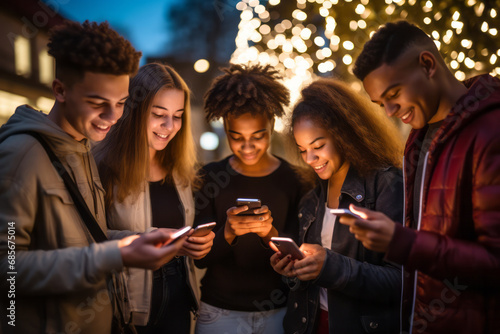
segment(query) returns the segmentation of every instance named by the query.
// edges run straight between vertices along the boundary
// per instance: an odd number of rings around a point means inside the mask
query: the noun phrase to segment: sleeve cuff
[[[407,263],[409,255],[415,240],[417,231],[409,228],[406,228],[399,224],[396,225],[393,237],[389,245],[388,250],[386,254],[386,260],[400,265],[404,265]]]
[[[326,249],[325,259],[324,260],[323,265],[319,274],[316,278],[312,280],[312,283],[325,288],[330,288],[330,285],[335,283],[337,280],[337,274],[344,272],[341,266],[342,259],[338,258],[339,254],[331,250]]]
[[[219,251],[225,252],[232,251],[232,247],[233,247],[237,244],[238,238],[239,237],[235,237],[232,243],[230,245],[227,241],[225,237],[224,228],[220,228],[215,234],[216,234],[214,240],[213,239],[214,247],[216,244],[218,251],[216,252],[221,252]],[[212,249],[214,248],[213,246]]]
[[[92,244],[91,247],[99,249],[96,252],[100,255],[96,256],[100,259],[100,268],[104,271],[113,271],[118,272],[122,271],[124,267],[121,252],[118,246],[119,240],[113,240],[105,242],[102,243]]]

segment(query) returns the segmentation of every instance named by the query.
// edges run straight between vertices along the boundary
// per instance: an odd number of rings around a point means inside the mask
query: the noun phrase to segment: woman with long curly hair
[[[401,171],[402,143],[398,135],[398,131],[392,123],[372,109],[370,104],[353,91],[347,84],[333,79],[321,79],[312,83],[302,91],[302,97],[292,112],[291,129],[301,157],[316,173],[320,180],[319,185],[302,198],[299,208],[299,236],[300,248],[306,257],[301,260],[295,260],[278,252],[271,257],[271,264],[277,272],[287,277],[291,288],[284,324],[286,333],[365,333],[375,330],[381,333],[398,333],[401,274],[400,267],[384,262],[384,254],[367,250],[349,231],[349,227],[338,223],[338,217],[331,213],[329,209],[348,208],[351,203],[383,212],[395,221],[402,222],[403,188]]]
[[[197,213],[194,225],[215,221],[217,225],[214,230],[216,234],[212,250],[204,259],[195,261],[198,267],[208,269],[201,283],[201,295],[200,315],[197,322],[196,332],[200,334],[211,333],[264,333],[275,334],[283,332],[282,320],[285,313],[286,297],[288,291],[281,278],[269,265],[268,260],[273,252],[267,244],[271,237],[281,235],[296,237],[298,232],[297,207],[302,192],[298,174],[288,162],[270,153],[269,148],[275,118],[284,115],[284,108],[289,102],[289,92],[279,80],[280,76],[272,67],[232,65],[224,74],[216,78],[205,97],[205,109],[208,121],[222,117],[229,145],[233,154],[222,160],[204,166],[201,171],[203,185],[195,197]],[[255,198],[261,200],[262,206],[246,215],[238,215],[249,208],[245,205],[236,206],[236,198]]]
[[[130,95],[125,106],[124,115],[106,138],[95,150],[103,185],[106,191],[106,202],[109,227],[118,230],[130,230],[143,233],[154,228],[180,228],[194,223],[194,204],[192,190],[198,185],[196,154],[191,129],[190,91],[185,82],[174,69],[166,65],[154,63],[142,66],[131,81],[129,91]],[[159,332],[190,333],[190,311],[196,312],[198,307],[197,288],[193,263],[193,259],[200,259],[210,251],[214,232],[204,237],[189,237],[178,255],[186,255],[177,257],[156,271],[127,270],[130,308],[133,322],[139,333],[155,333]]]

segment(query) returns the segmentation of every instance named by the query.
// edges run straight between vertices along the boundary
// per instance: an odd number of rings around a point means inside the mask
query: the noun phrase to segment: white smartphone
[[[353,217],[357,219],[365,219],[360,216],[354,213],[348,209],[342,208],[344,209],[330,209],[330,213],[334,214],[338,216],[348,216]]]
[[[192,229],[191,226],[186,226],[178,230],[174,233],[172,234],[170,240],[168,241],[168,245],[169,244],[176,242],[176,241],[184,236],[186,236],[191,230]]]
[[[273,237],[272,236],[271,241],[276,247],[275,251],[280,251],[284,256],[291,255],[292,259],[302,260],[305,257],[293,239],[289,238],[281,237]]]
[[[202,237],[208,235],[212,229],[216,226],[216,222],[213,222],[209,223],[200,225],[195,228],[193,234],[190,236],[198,237]]]

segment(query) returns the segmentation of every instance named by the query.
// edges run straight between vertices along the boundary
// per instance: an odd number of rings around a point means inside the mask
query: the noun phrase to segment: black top
[[[208,269],[201,283],[202,301],[211,305],[226,309],[249,312],[269,310],[285,306],[288,291],[280,275],[272,269],[269,258],[274,253],[256,234],[250,233],[236,238],[232,245],[228,244],[224,237],[224,231],[227,210],[234,206],[237,198],[257,198],[270,209],[273,219],[273,224],[281,236],[297,237],[298,231],[297,209],[301,194],[301,188],[298,176],[289,163],[280,158],[281,165],[269,175],[261,177],[250,177],[240,174],[230,167],[229,158],[202,167],[201,173],[204,179],[204,185],[195,196],[196,215],[195,225],[216,221],[217,225],[214,230],[216,234],[211,252],[204,258],[194,262],[199,267]]]
[[[177,229],[182,227],[185,225],[184,218],[184,210],[176,189],[174,185],[167,182],[158,181],[156,182],[149,182],[151,207],[152,211],[152,226],[160,228],[172,228]]]
[[[183,259],[174,258],[162,267],[153,272],[152,300],[151,301],[152,309],[147,327],[140,328],[149,328],[150,331],[156,328],[153,324],[159,322],[163,326],[177,316],[181,316],[174,327],[172,324],[168,325],[171,330],[176,333],[175,328],[181,328],[189,323],[189,311],[195,304],[194,298],[190,298],[190,290],[186,276],[186,271]],[[149,183],[152,218],[152,226],[160,228],[172,228],[177,229],[185,226],[184,209],[177,192],[175,185],[168,182],[158,181]],[[161,318],[164,307],[168,310],[176,308],[178,312],[173,315]],[[165,290],[169,291],[167,296]]]
[[[438,121],[440,122],[430,123],[425,136],[422,143],[415,177],[414,192],[414,199],[413,203],[414,211],[413,209],[414,217],[414,221],[413,225],[417,229],[420,209],[420,195],[422,179],[425,160],[425,157],[429,149],[433,139],[437,131],[440,127],[443,121]]]

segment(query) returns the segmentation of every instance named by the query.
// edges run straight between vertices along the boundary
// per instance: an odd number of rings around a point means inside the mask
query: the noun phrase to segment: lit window
[[[16,108],[20,105],[27,104],[30,102],[26,97],[11,93],[0,90],[0,119],[2,118],[6,119],[10,117],[14,112]]]
[[[15,56],[15,62],[16,74],[27,77],[31,75],[30,49],[30,43],[28,39],[22,36],[17,36],[14,42]]]
[[[36,107],[40,110],[47,114],[50,112],[55,102],[55,100],[41,96],[37,98],[36,103]]]
[[[39,56],[39,76],[40,82],[45,84],[47,85],[51,85],[54,79],[54,59],[48,54],[47,49],[44,49],[40,51]]]

